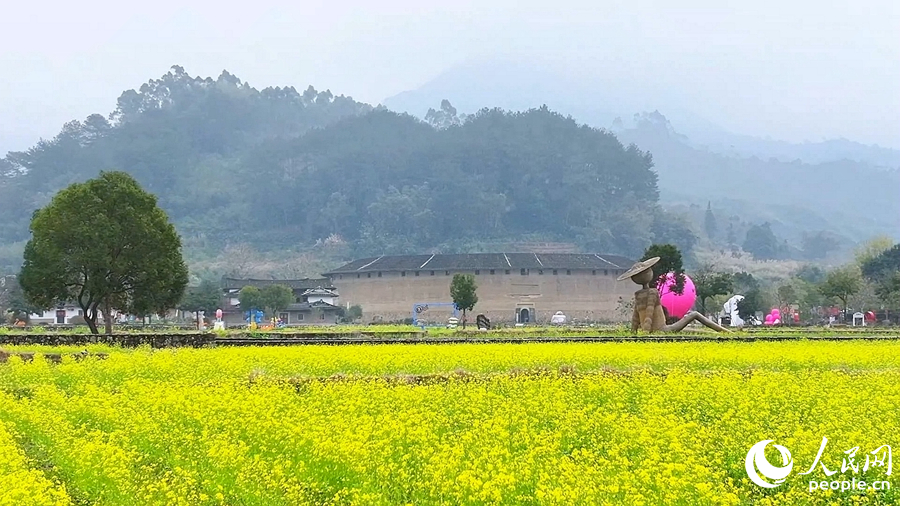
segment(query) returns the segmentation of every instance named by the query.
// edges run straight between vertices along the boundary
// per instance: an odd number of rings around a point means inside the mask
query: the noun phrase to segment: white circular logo
[[[783,462],[783,467],[775,467],[768,462],[765,456],[765,447],[774,440],[763,440],[752,446],[747,455],[745,461],[745,467],[749,478],[756,484],[762,487],[769,488],[774,488],[783,483],[792,470],[793,462],[789,450],[783,446],[779,445],[772,445],[780,452]],[[760,474],[774,482],[770,483],[762,478]],[[758,469],[759,473],[755,470]]]

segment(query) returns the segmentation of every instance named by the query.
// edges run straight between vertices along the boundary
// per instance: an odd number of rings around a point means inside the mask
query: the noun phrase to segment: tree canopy
[[[458,309],[463,312],[463,327],[465,327],[466,319],[466,312],[472,310],[478,301],[478,297],[476,293],[477,287],[474,276],[470,274],[464,274],[458,273],[453,276],[450,287],[450,292],[451,298]]]
[[[254,286],[248,285],[240,289],[238,296],[240,306],[243,311],[259,310],[265,307],[265,303],[260,289]]]
[[[756,315],[756,313],[765,311],[765,303],[760,288],[754,287],[746,291],[742,300],[738,301],[737,306],[739,315],[742,319],[747,320]]]
[[[896,244],[891,247],[884,250],[876,255],[866,258],[860,266],[863,275],[870,280],[877,282],[880,278],[887,277],[892,273],[900,270],[900,244]]]
[[[709,298],[719,295],[726,295],[731,293],[733,285],[733,276],[725,272],[717,272],[712,266],[704,265],[693,275],[692,279],[696,290],[697,300],[699,303],[701,313],[706,313],[706,303]]]
[[[674,275],[675,282],[671,290],[678,295],[683,293],[685,281],[682,254],[676,246],[671,244],[654,244],[648,247],[641,258],[641,261],[660,256],[660,260],[652,268],[656,278],[651,286],[658,287],[665,279],[670,272]]]
[[[863,280],[858,266],[854,265],[849,265],[835,269],[828,273],[824,281],[819,288],[822,294],[827,297],[839,299],[842,303],[845,313],[848,306],[848,302],[849,298],[857,293],[862,289],[863,284]]]
[[[760,281],[751,274],[746,272],[739,272],[732,275],[732,285],[735,293],[743,295],[744,299],[738,302],[737,306],[740,318],[748,320],[758,312],[764,312],[766,307],[766,301],[762,291]]]
[[[25,246],[24,261],[19,280],[28,301],[45,309],[70,300],[82,308],[85,321],[93,333],[97,333],[98,310],[102,308],[107,333],[112,333],[112,309],[136,315],[163,313],[177,305],[188,282],[187,268],[182,258],[180,238],[165,213],[157,205],[156,197],[144,191],[131,176],[123,172],[101,172],[99,177],[83,183],[75,183],[55,195],[49,204],[35,213],[31,223],[32,237]]]
[[[825,258],[829,252],[839,249],[840,242],[835,234],[824,231],[818,231],[814,233],[804,233],[801,240],[802,248],[804,257],[811,260],[815,260]]]
[[[767,222],[762,224],[752,226],[747,230],[745,240],[742,247],[746,251],[752,254],[755,258],[763,260],[776,259],[781,257],[781,245],[772,230],[770,224]]]
[[[891,305],[897,305],[900,300],[900,244],[896,244],[876,254],[862,257],[861,271],[865,278],[875,284],[875,292],[882,301]]]
[[[222,290],[218,284],[209,280],[203,280],[198,286],[190,287],[186,290],[183,298],[179,305],[179,309],[194,312],[203,311],[208,316],[212,315],[221,305],[222,301]]]
[[[267,311],[271,317],[277,316],[277,313],[287,308],[294,301],[294,297],[292,289],[286,285],[278,284],[269,285],[260,290],[261,304]]]

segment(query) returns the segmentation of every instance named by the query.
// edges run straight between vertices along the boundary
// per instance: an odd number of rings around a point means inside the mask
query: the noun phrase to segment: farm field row
[[[110,354],[106,360],[23,363],[15,358],[0,367],[0,482],[18,484],[0,491],[0,504],[192,505],[409,504],[891,504],[899,498],[893,491],[808,491],[808,480],[891,480],[884,466],[863,469],[861,464],[873,450],[896,442],[900,417],[900,342],[807,342],[673,343],[519,344],[180,349],[170,350],[88,348]],[[796,465],[786,482],[771,490],[752,484],[745,469],[745,458],[752,445],[767,438],[789,448]],[[820,462],[838,473],[828,478],[816,468],[809,477],[798,475],[812,466],[824,436],[829,439]],[[858,447],[857,469],[841,468],[852,447]],[[769,462],[778,462],[778,453],[767,454]]]
[[[271,329],[230,329],[223,331],[207,331],[222,337],[235,336],[275,337],[286,334],[293,334],[402,335],[423,334],[429,336],[468,336],[491,337],[546,336],[580,336],[593,335],[616,336],[631,336],[635,334],[626,325],[568,326],[538,326],[497,328],[487,331],[480,331],[474,327],[452,329],[437,327],[422,328],[410,325],[335,325],[331,326],[300,326]],[[685,329],[684,333],[695,333],[703,335],[722,335],[727,337],[754,336],[791,336],[874,335],[878,336],[891,335],[900,337],[900,327],[876,326],[858,327],[846,326],[824,327],[795,327],[791,326],[735,328],[728,334],[716,334],[696,324]],[[89,328],[81,326],[70,327],[38,326],[20,328],[0,326],[0,335],[8,334],[19,335],[26,334],[89,334]],[[133,327],[126,330],[116,330],[116,334],[139,334],[150,333],[173,334],[196,334],[201,332],[178,327],[155,326]]]
[[[209,381],[242,381],[253,373],[281,377],[324,377],[337,374],[355,376],[376,376],[400,374],[424,374],[462,371],[481,373],[567,368],[580,372],[649,370],[655,372],[675,370],[714,371],[727,370],[744,371],[761,370],[786,371],[828,370],[851,371],[900,371],[900,340],[868,341],[826,341],[799,340],[775,342],[638,342],[630,343],[454,344],[321,346],[261,347],[240,348],[222,347],[201,349],[183,348],[152,350],[147,346],[134,349],[99,345],[46,347],[32,346],[5,346],[5,350],[73,353],[85,350],[110,355],[106,360],[89,362],[90,368],[65,356],[63,366],[16,365],[0,369],[0,385],[8,386],[8,382],[62,382],[82,385],[86,382],[118,383],[125,378],[145,378],[168,382],[183,379]]]

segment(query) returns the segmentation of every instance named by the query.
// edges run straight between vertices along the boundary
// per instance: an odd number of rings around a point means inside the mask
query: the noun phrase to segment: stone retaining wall
[[[197,324],[181,324],[177,325],[169,324],[135,324],[130,323],[126,324],[114,324],[114,332],[142,332],[151,333],[181,331],[197,331]],[[23,329],[29,329],[36,332],[39,328],[41,332],[51,333],[55,332],[68,331],[79,328],[86,330],[87,326],[83,324],[78,325],[72,324],[63,324],[42,323],[28,325]],[[0,329],[16,330],[20,331],[24,328],[13,325],[4,324],[0,325]],[[100,329],[104,328],[103,323],[97,323]]]
[[[18,333],[0,334],[0,345],[41,346],[59,346],[97,344],[105,344],[114,346],[133,347],[148,345],[154,348],[185,347],[200,347],[218,344],[228,344],[233,340],[252,343],[257,342],[263,345],[268,341],[290,342],[327,341],[332,342],[336,341],[365,339],[374,340],[398,340],[423,338],[426,334],[419,332],[376,333],[321,333],[280,333],[273,335],[257,336],[245,334],[222,338],[212,333],[193,333],[121,334],[105,335],[50,333],[46,334],[26,333]]]
[[[94,344],[103,344],[126,347],[136,347],[144,345],[148,345],[154,348],[181,347],[201,347],[213,344],[216,337],[215,334],[198,334],[176,333],[154,334],[119,334],[107,335],[77,334],[48,334],[11,333],[7,334],[0,334],[0,345],[31,345],[60,346]]]

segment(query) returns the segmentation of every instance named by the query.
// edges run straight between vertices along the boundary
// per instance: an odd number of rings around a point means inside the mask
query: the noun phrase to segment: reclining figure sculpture
[[[673,332],[682,331],[690,322],[699,321],[708,327],[721,332],[730,332],[729,330],[719,325],[698,312],[692,311],[676,322],[671,324],[666,324],[666,318],[658,290],[654,287],[650,287],[650,283],[655,279],[652,268],[661,258],[654,257],[647,260],[635,263],[630,269],[617,278],[617,282],[629,278],[634,282],[641,285],[642,289],[635,292],[632,331],[636,333],[640,329],[646,332],[651,333],[656,331]]]

